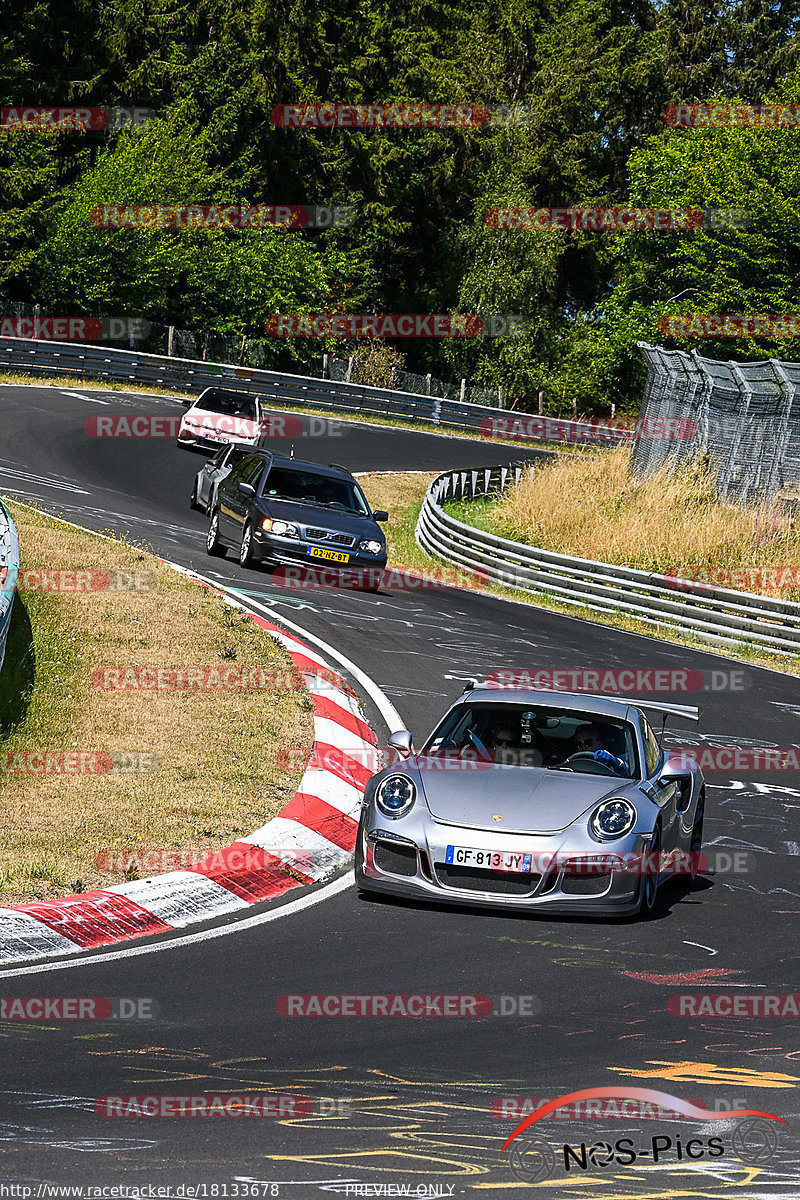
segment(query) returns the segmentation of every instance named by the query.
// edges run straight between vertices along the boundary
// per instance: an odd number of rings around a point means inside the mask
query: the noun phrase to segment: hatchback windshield
[[[355,485],[345,480],[301,470],[272,467],[263,489],[263,496],[320,506],[361,516],[369,516],[369,510],[363,497]]]
[[[639,778],[639,770],[634,727],[628,722],[619,719],[551,707],[476,702],[458,705],[442,722],[422,750],[427,755],[474,759],[502,766],[542,767],[555,770]]]
[[[228,416],[245,418],[255,420],[257,415],[255,399],[240,393],[226,391],[219,389],[210,389],[207,393],[198,398],[196,405],[198,409]]]

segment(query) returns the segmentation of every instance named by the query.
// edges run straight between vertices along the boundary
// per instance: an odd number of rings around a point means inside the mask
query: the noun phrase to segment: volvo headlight
[[[409,777],[402,775],[389,775],[379,785],[375,794],[375,800],[380,811],[389,817],[396,818],[403,815],[409,811],[413,805],[416,797],[416,787],[414,783]]]
[[[597,840],[604,841],[614,840],[622,837],[631,831],[637,820],[637,813],[633,803],[621,797],[603,801],[594,811],[590,819],[590,829],[593,835]]]
[[[261,523],[261,528],[279,536],[284,536],[297,537],[298,533],[296,527],[291,523],[281,520],[276,520],[269,518],[264,518]]]
[[[382,543],[376,540],[364,540],[359,543],[359,550],[370,554],[377,555],[383,553],[385,548]]]

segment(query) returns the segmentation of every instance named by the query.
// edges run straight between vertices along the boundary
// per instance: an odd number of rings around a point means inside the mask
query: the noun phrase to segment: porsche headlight
[[[378,786],[375,796],[376,803],[381,812],[392,819],[403,815],[410,810],[414,803],[416,796],[416,786],[412,780],[406,776],[393,774],[385,778]]]
[[[377,555],[383,553],[385,548],[383,544],[376,540],[364,540],[359,543],[359,550],[370,554]]]
[[[637,820],[637,813],[633,804],[624,798],[614,798],[603,802],[594,810],[590,820],[590,829],[593,835],[597,840],[604,841],[614,840],[622,837],[631,831]]]

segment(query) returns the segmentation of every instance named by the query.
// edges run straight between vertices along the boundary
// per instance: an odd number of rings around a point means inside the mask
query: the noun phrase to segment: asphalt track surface
[[[592,1086],[647,1087],[717,1107],[757,1108],[783,1117],[776,1154],[761,1166],[747,1167],[731,1151],[731,1123],[677,1125],[663,1120],[546,1121],[536,1128],[554,1148],[629,1137],[643,1153],[657,1134],[674,1137],[658,1164],[641,1153],[635,1166],[606,1163],[556,1174],[534,1190],[559,1197],[799,1196],[800,1192],[800,1022],[789,1018],[677,1017],[667,1011],[667,997],[678,992],[797,993],[800,782],[792,772],[710,773],[705,833],[708,851],[747,851],[747,873],[718,873],[693,890],[674,884],[662,890],[654,919],[646,923],[533,918],[359,898],[347,875],[298,903],[247,910],[248,921],[212,922],[195,937],[164,938],[26,973],[0,970],[2,996],[153,996],[161,1009],[155,1020],[94,1024],[4,1021],[0,1107],[1,1181],[46,1196],[40,1185],[198,1188],[197,1196],[276,1195],[301,1199],[332,1194],[535,1195],[531,1186],[516,1180],[499,1148],[515,1123],[494,1119],[489,1104],[502,1095],[553,1097]],[[373,595],[331,591],[287,597],[266,576],[204,555],[205,516],[188,509],[187,496],[201,458],[163,440],[90,440],[83,423],[98,412],[165,413],[175,401],[96,390],[4,386],[0,388],[0,492],[38,501],[76,523],[146,541],[157,553],[246,591],[250,599],[337,647],[376,682],[418,736],[426,734],[468,679],[498,667],[671,667],[726,670],[729,660],[490,597],[447,589]],[[675,744],[799,746],[800,690],[796,679],[747,667],[745,691],[704,693],[700,733],[675,731]],[[358,470],[440,469],[504,462],[521,454],[475,442],[351,424],[335,439],[306,439],[294,453]],[[286,1018],[276,1013],[276,997],[288,993],[415,993],[537,997],[537,1015],[476,1018]],[[109,1119],[94,1114],[95,1097],[255,1092],[301,1094],[328,1101],[326,1112],[301,1119]],[[723,1139],[723,1157],[677,1161],[676,1136]],[[369,714],[382,735],[387,731],[373,706]]]

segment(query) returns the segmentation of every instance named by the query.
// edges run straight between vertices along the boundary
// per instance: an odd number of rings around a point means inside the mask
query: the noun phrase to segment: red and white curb
[[[237,911],[324,878],[351,859],[355,845],[361,801],[370,772],[365,765],[376,752],[377,737],[361,715],[359,701],[343,678],[324,661],[317,651],[189,571],[170,563],[173,568],[210,588],[228,604],[246,613],[256,624],[284,646],[303,677],[314,704],[314,751],[308,763],[325,762],[325,769],[309,764],[295,794],[278,816],[259,829],[190,868],[51,901],[43,901],[0,909],[0,965],[62,955],[166,932]],[[287,851],[296,850],[299,868],[285,865]]]

